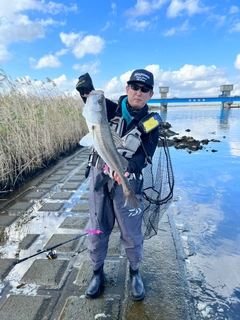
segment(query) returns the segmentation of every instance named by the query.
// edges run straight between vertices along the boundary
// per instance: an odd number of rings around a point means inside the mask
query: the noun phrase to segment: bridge
[[[215,97],[202,97],[180,98],[175,97],[171,98],[167,98],[167,95],[169,91],[169,87],[167,86],[163,86],[159,87],[159,93],[161,94],[161,98],[157,99],[152,99],[147,102],[150,104],[159,103],[163,107],[167,107],[168,103],[182,103],[186,104],[205,103],[220,102],[223,109],[224,107],[228,108],[235,102],[236,102],[240,101],[240,96],[231,96],[231,91],[233,90],[233,86],[232,84],[229,84],[225,85],[221,85],[220,88],[221,93],[219,96]]]
[[[151,99],[147,102],[151,104],[157,103],[155,104],[160,104],[163,106],[167,106],[167,104],[172,103],[186,103],[190,104],[195,103],[207,103],[218,102],[224,104],[228,104],[229,106],[233,103],[238,102],[240,102],[240,96],[230,96],[222,97],[224,96],[221,96],[217,97],[202,97],[182,98],[175,98],[177,97],[171,98],[167,98]]]

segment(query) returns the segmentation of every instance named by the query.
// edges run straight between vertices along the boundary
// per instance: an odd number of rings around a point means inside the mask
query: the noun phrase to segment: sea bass
[[[95,149],[106,164],[111,170],[116,172],[120,178],[122,183],[123,190],[124,196],[123,203],[123,207],[128,206],[132,208],[137,208],[142,207],[140,203],[130,186],[129,181],[125,176],[124,178],[124,173],[126,170],[126,166],[127,160],[120,155],[117,151],[115,145],[113,135],[110,128],[107,117],[106,103],[103,91],[97,90],[92,90],[83,109],[83,115],[86,121],[89,131],[87,135],[80,140],[80,145],[85,146],[89,146],[93,145]]]

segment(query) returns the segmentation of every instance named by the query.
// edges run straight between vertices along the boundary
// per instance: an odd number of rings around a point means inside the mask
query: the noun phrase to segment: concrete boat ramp
[[[111,236],[105,268],[105,291],[98,299],[90,300],[85,298],[84,293],[92,272],[87,248],[89,235],[85,235],[84,228],[92,228],[89,224],[89,214],[87,202],[88,196],[88,181],[84,175],[89,153],[88,149],[83,148],[66,158],[1,201],[0,206],[0,316],[0,320],[35,320],[39,319],[60,320],[107,320],[189,320],[196,319],[185,273],[183,260],[185,258],[173,220],[171,210],[164,215],[160,223],[158,235],[144,242],[144,260],[140,268],[146,290],[146,296],[144,300],[139,302],[132,301],[129,291],[129,284],[128,263],[119,239],[120,234],[117,225]],[[61,243],[66,243],[56,248],[58,258],[50,260],[46,257],[47,249]],[[31,258],[27,257],[37,254],[39,250],[46,251]],[[16,263],[24,258],[28,258],[20,263]]]

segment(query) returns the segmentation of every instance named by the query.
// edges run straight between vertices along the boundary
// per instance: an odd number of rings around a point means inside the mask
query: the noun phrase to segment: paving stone
[[[85,177],[81,175],[73,175],[73,176],[69,178],[68,182],[81,182],[82,183],[85,179]]]
[[[17,216],[1,215],[0,216],[0,227],[7,227],[9,226],[13,223],[18,219],[20,218]]]
[[[18,261],[15,259],[0,259],[0,271],[1,269],[0,275],[0,279],[3,280],[9,273],[13,268],[15,265],[14,263]],[[1,316],[0,319],[2,319]]]
[[[46,203],[38,210],[41,211],[51,211],[56,212],[60,210],[64,205],[64,203]]]
[[[36,240],[39,236],[39,234],[27,234],[19,244],[19,249],[23,250],[27,250]]]
[[[89,217],[66,217],[65,219],[59,227],[60,228],[77,229],[84,229],[86,226],[89,220]]]
[[[10,295],[6,301],[3,305],[0,310],[0,320],[9,320],[13,319],[22,320],[39,320],[43,319],[43,315],[50,302],[51,298],[49,296],[45,296],[15,295]]]
[[[41,184],[37,187],[39,191],[40,190],[49,190],[53,188],[56,184],[50,183],[52,184],[48,183],[43,183]]]
[[[38,191],[32,191],[34,192],[30,192],[25,196],[24,197],[24,198],[29,199],[36,199],[38,200],[43,198],[47,193],[47,191],[42,191],[36,192]]]
[[[77,182],[68,182],[64,184],[61,188],[61,189],[70,190],[77,190],[81,185],[81,183]]]
[[[67,164],[69,165],[73,165],[78,166],[76,165],[81,165],[82,163],[81,159],[73,159],[75,160],[70,160],[72,161]]]
[[[46,245],[45,244],[44,250],[47,250],[45,249],[50,248],[58,244],[62,243],[66,241],[69,241],[68,243],[64,244],[60,246],[56,249],[59,252],[74,252],[77,248],[79,242],[81,238],[76,239],[72,241],[70,241],[69,240],[73,239],[78,236],[80,235],[78,234],[54,234],[50,239]]]
[[[34,204],[30,202],[18,202],[16,203],[8,209],[8,212],[27,212]]]
[[[84,177],[86,169],[84,166],[84,168],[80,168],[77,172],[79,174],[83,175]]]
[[[56,200],[69,200],[73,194],[73,192],[57,192],[50,197],[50,198]]]
[[[81,296],[81,297],[72,296],[68,298],[61,314],[59,320],[78,320],[85,319],[83,320],[92,319],[105,319],[117,320],[119,319],[120,303],[120,295],[110,295],[100,299],[87,299]]]
[[[87,159],[88,161],[89,153],[87,154],[88,153],[84,154],[83,154],[77,157],[76,159],[77,159],[82,162],[86,161]]]
[[[61,175],[66,176],[71,172],[71,170],[65,169],[64,169],[59,169],[59,170],[54,173]]]
[[[87,192],[83,193],[80,197],[80,199],[84,200],[88,200],[89,198],[89,192]]]
[[[73,171],[72,170],[76,168],[76,165],[69,164],[65,164],[67,165],[63,168]]]
[[[68,260],[64,260],[56,259],[52,260],[44,259],[36,259],[24,275],[21,280],[22,283],[31,283],[44,286],[58,288],[60,287],[64,279],[69,262]]]
[[[109,287],[116,286],[118,278],[119,271],[120,265],[120,261],[118,260],[105,260],[104,263],[104,285],[105,287]],[[74,280],[74,284],[81,287],[83,286],[87,286],[92,276],[92,266],[90,260],[84,260],[80,268],[75,281]]]
[[[71,211],[72,212],[87,213],[89,213],[89,207],[87,202],[81,202],[83,203],[78,203],[74,205]]]
[[[66,178],[66,175],[63,175],[55,174],[53,175],[49,177],[48,176],[48,181],[54,181],[59,182],[65,179],[63,178]]]

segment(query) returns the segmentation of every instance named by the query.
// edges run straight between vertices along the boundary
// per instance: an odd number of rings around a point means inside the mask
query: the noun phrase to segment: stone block
[[[66,275],[66,271],[69,264],[68,260],[53,259],[55,260],[41,259],[36,259],[31,266],[23,276],[21,280],[21,283],[31,283],[43,286],[45,286],[48,288],[52,287],[53,288],[60,288],[64,280]]]

